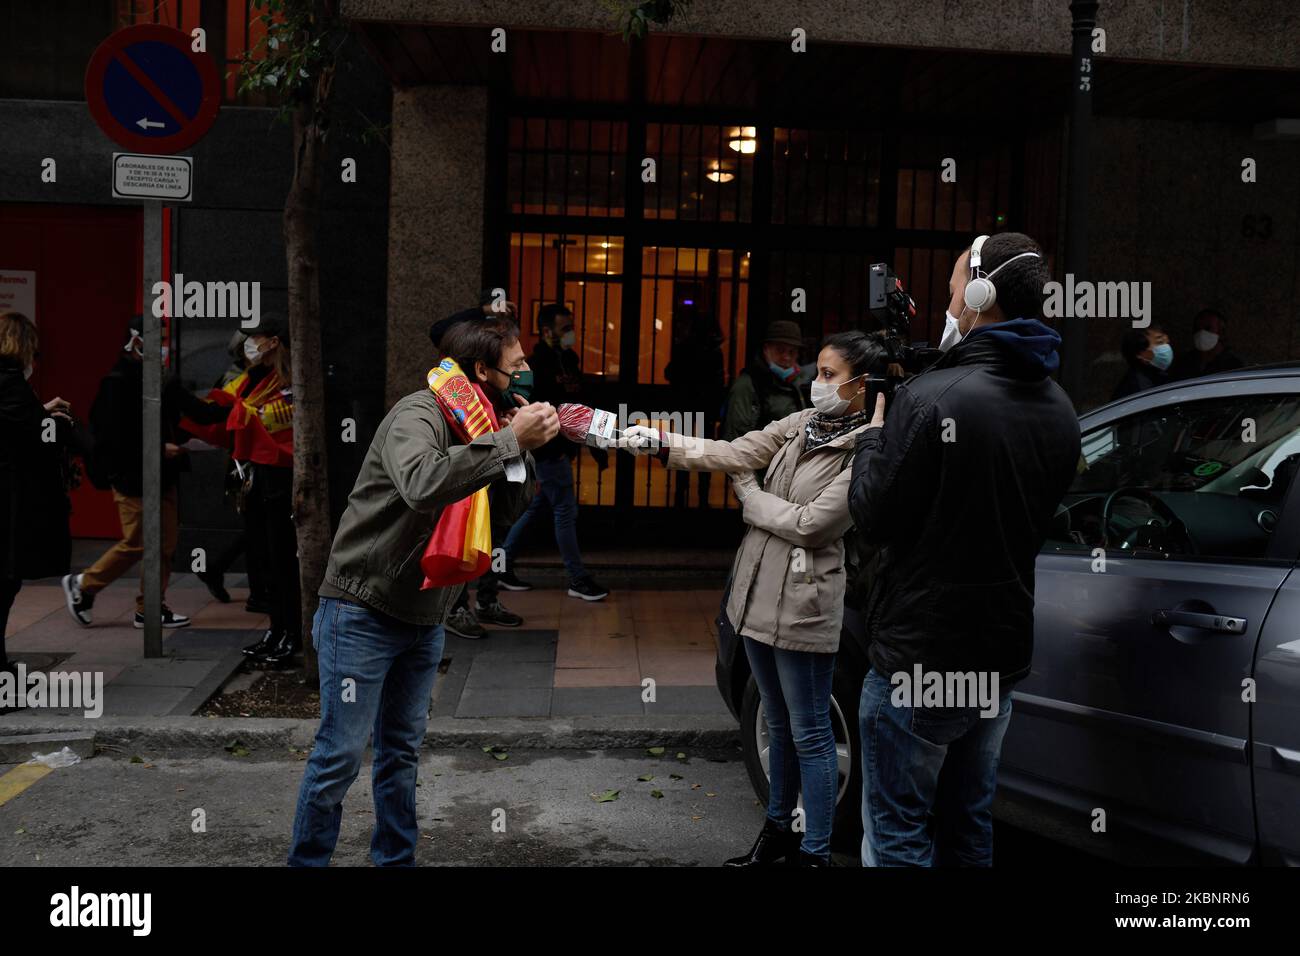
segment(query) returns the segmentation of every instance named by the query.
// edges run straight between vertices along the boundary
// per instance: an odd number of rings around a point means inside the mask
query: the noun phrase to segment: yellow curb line
[[[0,776],[0,806],[17,796],[43,777],[51,772],[52,768],[38,764],[21,764],[4,774]]]

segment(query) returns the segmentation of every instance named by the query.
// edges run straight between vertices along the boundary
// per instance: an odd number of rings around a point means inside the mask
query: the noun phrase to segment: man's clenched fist
[[[514,413],[509,426],[514,432],[520,449],[527,450],[538,448],[559,434],[559,420],[555,408],[548,402],[536,402],[521,406]]]

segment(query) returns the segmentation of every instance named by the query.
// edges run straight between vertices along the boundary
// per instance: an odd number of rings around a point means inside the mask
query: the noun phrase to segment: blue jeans
[[[864,681],[860,704],[860,723],[863,776],[863,826],[862,862],[864,866],[992,866],[992,803],[996,788],[998,761],[1011,710],[1011,688],[1000,689],[997,716],[981,716],[979,707],[924,707],[896,706],[890,701],[894,686],[873,668]]]
[[[835,654],[782,650],[743,636],[744,648],[760,693],[769,735],[769,768],[770,784],[767,818],[789,830],[799,796],[803,795],[805,831],[800,845],[803,852],[828,858],[838,783],[838,760],[830,711]]]
[[[508,565],[513,565],[520,539],[531,520],[544,506],[549,505],[554,517],[555,539],[568,575],[573,582],[587,576],[579,549],[576,530],[577,505],[574,490],[572,465],[567,456],[562,455],[556,458],[540,459],[534,462],[540,493],[533,496],[527,508],[510,530],[503,545]]]
[[[370,854],[375,865],[413,865],[418,834],[415,800],[419,750],[424,736],[431,695],[444,645],[443,626],[419,626],[399,621],[358,603],[322,597],[313,621],[313,642],[319,654],[321,721],[300,789],[288,862],[292,866],[327,866],[339,836],[343,798],[360,771],[366,744],[373,731],[373,790],[375,821]]]

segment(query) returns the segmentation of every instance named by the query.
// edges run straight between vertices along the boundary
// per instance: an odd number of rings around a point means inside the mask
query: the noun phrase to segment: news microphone
[[[621,433],[616,426],[618,419],[614,413],[577,403],[561,403],[557,409],[561,434],[570,441],[598,448],[608,448],[621,437]]]

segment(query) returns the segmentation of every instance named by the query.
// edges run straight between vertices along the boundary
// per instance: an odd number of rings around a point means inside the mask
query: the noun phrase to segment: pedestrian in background
[[[721,439],[729,441],[807,408],[808,404],[798,384],[800,375],[799,354],[802,347],[802,333],[797,323],[787,320],[771,322],[766,332],[760,353],[737,376],[728,394]]]
[[[609,593],[591,577],[583,563],[577,536],[577,502],[575,494],[572,462],[579,447],[560,434],[533,452],[539,491],[505,537],[503,545],[507,568],[499,578],[501,586],[512,591],[530,590],[532,586],[518,578],[513,569],[521,539],[530,523],[548,507],[551,513],[555,540],[568,576],[568,595],[590,601],[599,601]],[[547,304],[540,309],[538,318],[539,338],[528,363],[533,373],[533,400],[553,404],[581,401],[581,368],[579,355],[573,348],[575,337],[573,315],[562,304]],[[592,448],[593,456],[601,467],[607,466],[608,453],[604,449]]]
[[[1111,401],[1164,384],[1171,380],[1170,368],[1175,357],[1167,334],[1161,326],[1153,323],[1145,329],[1130,329],[1125,332],[1121,342],[1121,353],[1128,367],[1112,392]]]
[[[674,331],[683,330],[680,338],[675,337],[671,358],[663,372],[671,387],[673,411],[681,413],[688,428],[694,428],[698,422],[699,437],[713,438],[726,392],[725,362],[721,347],[723,336],[715,318],[701,310],[698,303],[693,303],[673,317]],[[690,472],[677,472],[674,493],[675,507],[688,507],[689,501]],[[708,507],[711,472],[701,470],[696,476],[700,507]]]
[[[143,342],[141,317],[136,316],[127,332],[126,342],[112,371],[102,380],[89,415],[94,442],[93,454],[112,491],[122,529],[122,538],[82,572],[63,576],[62,585],[67,609],[77,623],[85,628],[93,624],[93,606],[96,595],[143,558]],[[189,466],[179,425],[184,399],[183,390],[173,377],[163,384],[161,400],[161,435],[149,439],[161,443],[161,547],[160,586],[163,600],[161,625],[166,629],[189,626],[189,618],[170,609],[164,602],[179,531],[177,486],[180,472]],[[144,628],[143,574],[141,574],[134,618],[135,628]]]
[[[262,547],[247,547],[250,537],[242,493],[243,477],[232,456],[227,456],[224,472],[224,497],[232,504],[239,516],[242,528],[222,550],[208,560],[206,571],[195,574],[215,598],[223,603],[231,601],[224,585],[224,577],[240,554],[244,554],[249,591],[244,610],[250,613],[266,614],[270,612],[270,600],[267,593],[264,564],[266,557]],[[231,363],[214,384],[214,388],[222,389],[245,372],[249,365],[243,347],[248,337],[243,331],[236,331],[226,347]]]
[[[66,574],[70,563],[69,505],[60,460],[60,445],[66,440],[70,419],[71,404],[59,397],[42,404],[29,384],[40,343],[35,323],[21,312],[0,310],[0,670],[13,671],[3,641],[9,614],[23,581]],[[50,441],[49,420],[53,419],[55,441]]]
[[[1181,354],[1175,364],[1174,378],[1188,378],[1215,374],[1243,367],[1248,363],[1230,349],[1227,319],[1215,309],[1202,309],[1194,318],[1193,326],[1192,349]]]
[[[293,522],[293,421],[294,409],[289,329],[286,318],[278,314],[263,314],[259,326],[249,334],[243,345],[247,369],[214,395],[218,404],[228,411],[224,426],[230,434],[232,458],[240,484],[235,496],[244,516],[250,565],[263,567],[271,625],[260,640],[244,648],[246,656],[271,665],[287,664],[301,648],[301,602],[296,528]]]

